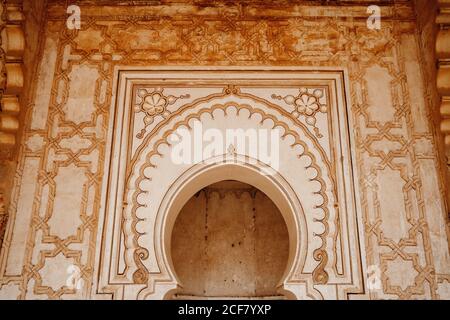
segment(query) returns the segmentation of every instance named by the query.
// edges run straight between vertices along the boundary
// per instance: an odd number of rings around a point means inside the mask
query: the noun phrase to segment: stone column
[[[448,177],[448,181],[450,181],[450,0],[438,0],[439,12],[436,21],[440,29],[439,30],[436,41],[436,54],[438,61],[437,84],[437,88],[441,98],[440,112],[442,119],[440,128],[442,133],[445,135],[445,141],[447,160],[447,165],[448,169],[447,173]],[[447,202],[450,207],[450,192],[447,193]]]
[[[22,0],[8,0],[1,3],[0,11],[0,33],[1,37],[0,58],[0,66],[1,70],[0,75],[0,166],[4,166],[2,161],[11,160],[13,151],[16,146],[16,135],[19,128],[19,117],[20,108],[19,97],[22,91],[24,85],[23,68],[23,58],[25,47],[25,38],[23,28],[24,16],[22,10]],[[5,208],[4,190],[5,178],[0,180],[0,245],[2,241],[7,218]],[[4,175],[6,168],[1,168],[0,172]]]

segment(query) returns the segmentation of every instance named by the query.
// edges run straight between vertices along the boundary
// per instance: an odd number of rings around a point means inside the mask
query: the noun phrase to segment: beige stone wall
[[[327,6],[287,5],[283,7],[221,6],[172,5],[133,7],[123,6],[98,8],[94,5],[82,6],[82,31],[71,31],[65,28],[65,7],[51,1],[45,30],[42,34],[45,40],[39,61],[39,71],[34,81],[36,87],[22,139],[16,181],[9,208],[10,219],[0,260],[0,296],[10,298],[92,298],[101,290],[106,298],[119,298],[125,293],[107,294],[109,288],[97,288],[94,272],[98,259],[100,210],[103,181],[109,112],[113,97],[114,68],[135,66],[271,66],[336,67],[344,69],[350,83],[350,112],[356,182],[360,191],[357,197],[358,214],[363,222],[364,239],[360,239],[367,266],[378,266],[383,290],[360,292],[365,298],[428,299],[450,298],[450,264],[443,178],[432,113],[433,103],[425,70],[430,63],[423,60],[413,7],[406,1],[382,8],[382,30],[367,30],[366,5],[339,7]],[[66,266],[76,264],[86,287],[76,292],[66,287]],[[367,277],[374,271],[364,270]]]

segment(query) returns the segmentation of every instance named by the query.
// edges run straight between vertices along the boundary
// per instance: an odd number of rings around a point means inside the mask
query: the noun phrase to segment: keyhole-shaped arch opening
[[[238,181],[226,180],[207,186],[191,197],[181,210],[175,222],[172,233],[171,252],[174,268],[180,282],[180,287],[174,296],[180,298],[213,298],[222,297],[245,298],[266,298],[279,299],[285,297],[279,293],[278,287],[287,266],[289,253],[289,238],[287,226],[279,210],[270,198],[260,190],[250,185]]]
[[[155,234],[155,244],[158,249],[159,242],[163,244],[161,254],[161,265],[168,273],[170,281],[155,288],[161,291],[165,299],[182,298],[245,298],[279,298],[296,299],[297,295],[291,289],[295,287],[297,283],[292,280],[296,270],[302,267],[306,258],[306,249],[307,239],[304,214],[300,202],[284,178],[277,173],[267,174],[267,168],[259,162],[249,163],[247,158],[236,156],[231,159],[223,158],[212,159],[206,164],[199,164],[184,172],[171,186],[161,202],[156,218],[157,230]],[[179,265],[179,259],[172,254],[178,254],[172,250],[177,244],[172,245],[172,241],[185,244],[185,248],[177,249],[185,255],[193,256],[192,247],[188,239],[174,239],[178,233],[194,236],[200,239],[205,236],[204,232],[205,224],[196,231],[190,231],[182,227],[180,232],[175,225],[182,222],[186,227],[193,224],[192,218],[177,218],[185,212],[185,207],[203,194],[211,193],[220,198],[221,189],[228,189],[224,187],[242,189],[248,189],[248,192],[236,191],[249,198],[247,204],[252,212],[257,205],[265,203],[264,207],[276,217],[269,216],[277,221],[280,230],[275,231],[285,244],[275,249],[283,253],[280,257],[273,259],[282,271],[282,276],[276,275],[264,284],[253,281],[253,290],[232,292],[228,291],[219,291],[207,290],[201,285],[197,285],[197,289],[188,291],[184,288],[189,288]],[[233,248],[239,248],[239,236],[228,241],[222,241],[222,246]],[[266,258],[267,262],[260,263],[260,268],[270,265],[271,257]],[[195,270],[191,268],[188,273],[193,273],[203,272],[204,268],[200,267]],[[235,205],[235,214],[240,211],[240,205]],[[168,286],[177,285],[171,289],[167,290]],[[222,277],[221,281],[231,279]],[[219,222],[219,229],[223,229]],[[271,228],[275,230],[273,222]],[[287,259],[284,254],[287,250]]]

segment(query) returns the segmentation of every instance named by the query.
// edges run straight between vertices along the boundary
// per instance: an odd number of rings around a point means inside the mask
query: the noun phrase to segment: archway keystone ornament
[[[355,204],[350,127],[347,109],[346,77],[343,70],[310,70],[299,68],[249,68],[246,72],[231,68],[185,69],[161,68],[157,70],[119,70],[116,85],[116,100],[112,107],[107,159],[103,197],[102,232],[102,245],[98,255],[98,293],[112,293],[116,299],[158,299],[167,297],[176,289],[179,282],[172,263],[170,251],[171,232],[176,218],[186,201],[202,188],[222,180],[236,180],[252,185],[265,193],[275,204],[282,214],[288,228],[289,240],[289,254],[288,265],[278,289],[294,299],[347,299],[349,294],[363,294],[365,277],[362,272],[365,263],[361,240],[361,222]],[[261,130],[281,132],[277,147],[278,165],[269,162],[232,143],[225,145],[222,153],[188,163],[173,163],[171,155],[175,146],[171,139],[181,128],[187,132],[194,130],[195,123],[201,123],[203,131],[213,130],[226,136],[228,130]]]

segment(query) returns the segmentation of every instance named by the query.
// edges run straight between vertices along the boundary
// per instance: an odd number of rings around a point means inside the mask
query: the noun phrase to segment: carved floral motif
[[[317,120],[316,117],[317,113],[327,113],[327,108],[326,104],[321,103],[320,100],[324,95],[323,89],[314,89],[300,88],[298,96],[289,95],[282,97],[282,96],[273,94],[272,97],[273,99],[282,100],[287,104],[293,106],[295,109],[291,112],[292,116],[297,118],[301,115],[305,116],[305,120],[308,125],[312,126],[317,137],[321,138],[323,136],[316,125]]]
[[[156,116],[160,115],[164,118],[166,117],[171,113],[167,110],[167,106],[172,105],[179,99],[185,99],[191,96],[188,94],[179,96],[167,95],[164,94],[164,89],[159,87],[155,88],[144,88],[138,89],[136,96],[136,104],[133,110],[137,113],[144,112],[145,116],[143,120],[145,125],[144,129],[142,129],[140,133],[137,134],[137,138],[142,139],[145,133],[145,130],[149,125],[153,123]]]

